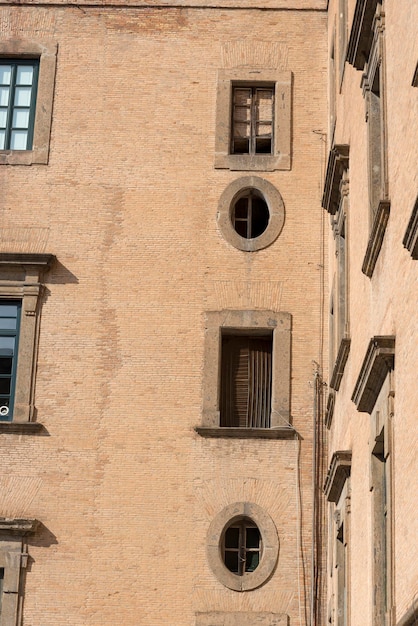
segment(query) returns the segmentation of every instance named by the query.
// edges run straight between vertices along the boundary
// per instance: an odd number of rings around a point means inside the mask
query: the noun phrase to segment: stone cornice
[[[0,266],[19,267],[26,267],[30,266],[45,269],[50,267],[57,258],[51,254],[27,253],[14,253],[0,252]]]
[[[418,603],[414,600],[413,603],[406,612],[403,616],[396,624],[396,626],[415,626],[418,622]]]
[[[324,492],[329,502],[338,502],[345,483],[351,473],[351,463],[352,455],[351,451],[335,451],[332,457],[327,475],[324,486]]]
[[[4,518],[0,518],[0,534],[10,534],[22,536],[34,533],[39,525],[39,521],[35,519],[31,518],[6,518],[2,517]]]
[[[416,260],[418,259],[418,195],[405,233],[403,241],[404,247],[408,249],[411,254],[412,258]]]
[[[344,171],[348,169],[349,161],[349,145],[343,144],[339,144],[333,146],[329,153],[327,169],[322,200],[322,207],[327,210],[327,212],[333,215],[337,212],[339,204],[340,192],[340,185]]]
[[[353,392],[352,399],[356,406],[358,411],[371,413],[388,372],[392,370],[394,366],[395,336],[376,336],[371,339]]]
[[[346,60],[357,69],[362,70],[367,62],[369,55],[373,39],[373,35],[372,26],[377,6],[380,0],[357,0],[347,50],[347,55]]]

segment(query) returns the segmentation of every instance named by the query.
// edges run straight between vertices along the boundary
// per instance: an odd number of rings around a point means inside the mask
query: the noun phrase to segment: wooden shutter
[[[270,428],[272,365],[272,337],[232,336],[223,336],[222,345],[220,417],[220,426],[225,427],[264,428]]]

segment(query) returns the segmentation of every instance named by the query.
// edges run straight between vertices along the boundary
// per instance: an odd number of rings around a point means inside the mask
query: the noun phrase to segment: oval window
[[[268,226],[270,218],[268,206],[262,195],[256,189],[251,189],[241,194],[233,204],[231,218],[233,226],[238,235],[247,239],[254,239],[264,233]]]

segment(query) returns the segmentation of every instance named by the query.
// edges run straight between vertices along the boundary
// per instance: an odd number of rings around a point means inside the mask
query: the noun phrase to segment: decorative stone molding
[[[344,171],[348,169],[349,163],[349,145],[343,144],[337,144],[330,151],[329,156],[322,200],[322,207],[333,216],[337,211],[340,204],[340,198],[341,192],[340,187],[343,177]]]
[[[55,256],[50,254],[14,253],[1,252],[0,257],[0,299],[9,299],[22,300],[22,313],[20,326],[15,394],[14,399],[13,422],[9,422],[15,429],[17,423],[26,423],[34,421],[34,380],[36,345],[38,335],[39,315],[39,303],[43,288],[42,282],[44,273],[49,270],[55,260]],[[1,431],[10,431],[11,425],[7,426],[2,422]]]
[[[404,247],[408,249],[411,255],[414,260],[418,260],[418,195],[415,202],[415,203],[405,234],[403,241]]]
[[[415,600],[400,620],[396,622],[396,626],[415,626],[418,622],[418,602]]]
[[[279,550],[279,541],[276,527],[270,515],[256,504],[248,502],[237,502],[224,508],[213,520],[209,528],[207,538],[207,553],[209,565],[217,578],[224,586],[236,591],[247,591],[259,587],[267,581],[272,575],[277,563]],[[221,552],[221,546],[225,530],[234,522],[246,517],[254,522],[260,531],[262,542],[262,553],[258,567],[252,572],[246,572],[240,576],[228,570],[222,559]]]
[[[345,483],[351,473],[351,463],[352,455],[351,451],[335,451],[332,457],[327,475],[324,486],[324,492],[329,502],[337,503],[339,499]]]
[[[39,521],[35,519],[19,518],[4,518],[0,517],[0,538],[6,534],[8,535],[12,534],[15,535],[24,536],[35,533],[39,525]]]
[[[414,74],[412,81],[412,86],[414,87],[418,87],[418,61],[415,69]]]
[[[357,69],[362,70],[369,57],[373,37],[372,30],[372,26],[377,6],[381,0],[357,0],[347,50],[347,55],[346,60]]]
[[[372,277],[382,245],[384,236],[390,213],[390,201],[386,200],[379,201],[379,204],[375,216],[362,267],[362,272],[370,278]]]
[[[345,366],[350,352],[351,339],[346,337],[342,339],[340,345],[335,363],[332,374],[330,384],[330,388],[335,390],[335,392],[339,390],[344,371]]]
[[[389,371],[394,368],[395,340],[395,336],[376,336],[371,339],[353,392],[352,399],[356,405],[358,411],[371,413],[386,377]]]
[[[247,176],[235,180],[226,187],[219,200],[217,220],[220,229],[224,237],[231,245],[240,250],[248,252],[253,252],[267,247],[275,241],[281,232],[284,224],[285,214],[284,203],[280,193],[271,183],[257,176]],[[269,212],[269,221],[266,229],[262,234],[255,238],[251,239],[247,239],[239,235],[234,228],[231,219],[231,212],[234,201],[238,195],[248,189],[255,189],[259,191],[267,204]]]

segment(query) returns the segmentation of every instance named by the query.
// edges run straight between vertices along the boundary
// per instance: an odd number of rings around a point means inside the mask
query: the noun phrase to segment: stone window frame
[[[330,388],[335,391],[339,390],[345,367],[349,356],[351,341],[350,336],[348,254],[348,225],[349,191],[349,144],[335,144],[331,150],[329,156],[322,200],[322,206],[329,213],[335,242],[335,253],[337,264],[336,284],[332,291],[332,313],[330,317]]]
[[[377,624],[384,623],[392,623],[391,617],[394,617],[393,595],[394,583],[394,557],[392,541],[393,534],[392,477],[392,453],[393,431],[394,401],[394,374],[392,370],[388,370],[371,414],[369,448],[370,446],[370,484],[373,538],[371,554],[372,568],[372,578],[374,593],[374,600],[372,606],[373,622]]]
[[[47,164],[49,158],[50,136],[51,127],[57,54],[58,47],[57,43],[49,41],[38,41],[26,39],[11,39],[0,42],[0,57],[6,58],[39,59],[39,70],[32,150],[0,150],[0,164],[15,165]]]
[[[283,200],[279,191],[268,181],[258,176],[245,176],[232,181],[225,189],[220,197],[218,205],[217,220],[218,225],[221,232],[226,241],[239,250],[247,252],[254,252],[265,248],[271,245],[278,237],[283,229],[285,218],[285,209]],[[251,239],[247,239],[238,234],[235,230],[231,218],[231,213],[235,199],[248,189],[256,189],[262,196],[267,204],[270,216],[268,225],[265,231],[258,237]]]
[[[235,171],[264,171],[291,170],[291,125],[292,75],[290,71],[271,69],[249,68],[233,68],[218,71],[216,118],[215,141],[215,169],[229,169]],[[230,144],[232,117],[232,86],[241,86],[274,85],[275,95],[273,133],[273,154],[269,155],[261,154],[231,154]]]
[[[44,274],[51,266],[56,259],[52,254],[12,253],[0,253],[0,300],[21,300],[21,318],[18,351],[17,356],[17,367],[14,402],[13,418],[11,422],[0,422],[0,432],[14,432],[18,430],[24,432],[30,432],[38,430],[43,427],[35,421],[36,415],[34,400],[37,345],[39,336],[41,298],[44,288],[42,282]]]
[[[24,573],[26,569],[28,560],[27,541],[26,537],[36,532],[39,523],[36,519],[0,518],[0,568],[4,568],[3,591],[1,599],[0,597],[1,607],[0,626],[8,626],[21,623],[22,617],[24,586]]]
[[[334,451],[324,486],[324,492],[328,502],[330,519],[334,521],[331,542],[331,548],[333,556],[331,564],[330,575],[334,580],[332,585],[333,593],[331,601],[332,609],[335,615],[335,625],[342,626],[350,623],[350,582],[351,524],[351,472],[352,454],[351,450]]]
[[[225,586],[235,591],[248,591],[258,588],[270,579],[276,567],[279,554],[279,541],[277,529],[271,516],[257,504],[249,502],[236,502],[227,506],[218,513],[212,521],[209,527],[207,537],[207,556],[209,565],[216,578]],[[253,572],[247,572],[240,576],[228,570],[223,561],[221,549],[224,532],[233,522],[243,518],[248,518],[256,524],[261,534],[263,549],[259,565]]]
[[[203,380],[203,400],[202,423],[194,428],[201,437],[273,438],[282,439],[294,438],[298,435],[291,425],[290,408],[291,331],[291,315],[286,312],[277,312],[265,310],[226,310],[208,311],[205,315],[205,334]],[[241,333],[244,329],[247,333],[265,331],[273,333],[272,366],[272,392],[270,428],[220,427],[220,390],[222,329],[226,329],[230,333],[235,330]]]
[[[366,106],[366,116],[368,139],[368,169],[369,191],[369,238],[362,266],[362,272],[371,279],[382,245],[390,213],[390,203],[388,186],[387,137],[385,45],[385,15],[380,3],[377,3],[377,8],[372,24],[370,35],[372,39],[369,55],[365,64],[361,83]],[[377,88],[375,83],[378,83],[378,97],[376,94]]]

